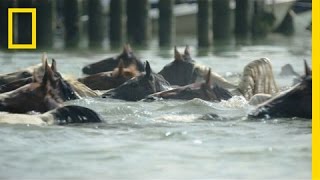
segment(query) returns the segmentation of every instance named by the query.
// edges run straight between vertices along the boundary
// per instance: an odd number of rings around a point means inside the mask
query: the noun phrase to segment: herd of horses
[[[217,102],[230,99],[234,96],[243,96],[255,109],[247,116],[251,118],[267,118],[282,117],[286,118],[297,117],[311,119],[312,115],[312,72],[305,60],[304,65],[305,71],[304,75],[299,75],[298,82],[288,90],[280,92],[274,78],[270,61],[266,58],[257,59],[245,66],[239,84],[232,84],[208,67],[200,65],[191,57],[188,45],[182,54],[174,47],[174,60],[157,73],[153,72],[149,62],[142,62],[134,53],[129,45],[125,45],[122,52],[117,56],[105,59],[86,66],[81,70],[88,76],[76,79],[72,78],[66,78],[59,73],[56,62],[53,58],[50,65],[45,53],[41,63],[16,72],[0,75],[0,122],[4,123],[51,124],[65,125],[71,123],[79,123],[102,122],[102,118],[94,111],[88,108],[75,105],[64,105],[64,102],[86,97],[105,98],[113,98],[128,101],[154,101],[168,99],[190,100],[196,98],[208,101]]]

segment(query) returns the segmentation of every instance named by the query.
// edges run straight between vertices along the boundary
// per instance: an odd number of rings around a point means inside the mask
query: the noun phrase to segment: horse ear
[[[152,71],[150,65],[148,61],[146,61],[146,68],[145,66],[146,72],[146,77],[151,77],[151,73]]]
[[[118,69],[118,74],[119,76],[123,74],[124,64],[122,59],[121,58],[117,67]]]
[[[130,52],[130,46],[127,44],[125,44],[123,48],[123,54],[129,54]]]
[[[43,68],[45,68],[45,66],[47,59],[48,59],[47,54],[45,51],[42,55],[42,58],[41,59]]]
[[[210,86],[211,80],[211,68],[210,68],[207,74],[206,79],[206,84]]]
[[[132,52],[132,49],[129,43],[128,42],[127,47],[128,51],[131,52]]]
[[[51,69],[53,72],[57,72],[57,67],[55,59],[52,59]]]
[[[179,51],[178,52],[176,45],[174,48],[174,55],[175,61],[178,61],[183,60],[182,56]]]
[[[190,50],[189,45],[186,45],[184,53],[184,55],[189,56],[190,56]]]
[[[49,66],[47,61],[45,61],[45,70],[44,75],[42,79],[42,83],[41,81],[42,85],[45,85],[43,86],[47,87],[47,85],[53,82],[54,82],[54,74],[50,67]]]
[[[311,69],[307,63],[307,62],[304,58],[304,64],[305,72],[305,76],[311,76],[312,74],[312,73]]]

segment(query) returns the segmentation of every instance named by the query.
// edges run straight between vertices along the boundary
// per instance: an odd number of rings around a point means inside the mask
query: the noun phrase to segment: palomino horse
[[[216,101],[227,100],[231,98],[232,94],[227,90],[218,86],[219,85],[212,85],[211,75],[211,71],[210,69],[205,80],[205,82],[199,83],[195,83],[181,87],[179,87],[169,90],[156,93],[149,96],[148,99],[152,98],[153,97],[167,99],[175,99],[190,100],[195,98],[199,98],[203,100],[212,101]]]
[[[301,77],[302,81],[288,90],[279,94],[267,101],[261,104],[253,111],[249,115],[249,117],[257,118],[280,117],[297,117],[311,119],[312,117],[312,72],[305,60],[304,64],[305,68],[305,74]]]
[[[130,101],[137,101],[143,99],[147,96],[154,93],[170,89],[170,85],[161,75],[153,73],[150,66],[149,62],[147,60],[145,70],[146,68],[146,72],[127,81],[125,83],[114,89],[109,90],[108,92],[102,95],[103,98],[110,97],[112,98],[125,100]]]
[[[260,59],[252,61],[246,66],[245,67],[239,84],[237,89],[248,101],[253,96],[260,93],[265,94],[274,94],[278,92],[279,91],[274,78],[272,70],[272,67],[269,59],[265,58],[260,58]]]
[[[122,60],[120,60],[118,67],[113,70],[113,71],[97,73],[97,74],[86,76],[88,77],[78,78],[78,81],[84,84],[90,88],[94,90],[107,90],[118,87],[119,86],[125,82],[133,77],[140,75],[140,72],[136,69],[136,65],[135,64],[128,66],[130,67],[125,68]]]
[[[131,45],[125,45],[123,51],[120,55],[102,60],[95,63],[90,64],[86,66],[82,69],[83,73],[91,75],[96,73],[112,71],[117,67],[120,61],[120,59],[122,59],[125,67],[127,67],[133,64],[135,64],[137,67],[138,71],[143,72],[144,70],[144,66],[142,62],[135,56],[130,46]]]

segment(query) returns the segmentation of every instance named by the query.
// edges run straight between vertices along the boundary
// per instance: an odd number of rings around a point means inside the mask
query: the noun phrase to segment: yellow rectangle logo
[[[36,8],[8,8],[8,49],[36,49]],[[13,14],[15,13],[31,13],[32,19],[32,40],[31,44],[14,44],[13,41]]]

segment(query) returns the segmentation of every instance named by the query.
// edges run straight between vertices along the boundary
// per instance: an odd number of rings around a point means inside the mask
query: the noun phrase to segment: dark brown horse
[[[174,49],[174,61],[166,65],[159,73],[160,74],[172,85],[185,86],[196,82],[200,82],[206,77],[208,72],[210,68],[196,63],[191,57],[190,53],[190,49],[187,45],[184,52],[184,54],[180,54],[176,47]],[[216,73],[211,71],[211,77],[213,81],[214,84],[224,88],[236,88],[236,86],[230,83],[225,79],[221,76]]]
[[[127,81],[123,84],[117,88],[113,89],[102,95],[103,98],[110,97],[112,98],[125,100],[130,101],[137,101],[143,99],[147,96],[154,93],[170,89],[170,85],[161,75],[153,73],[150,66],[149,62],[146,62],[146,72]]]
[[[120,55],[102,60],[95,63],[90,64],[86,66],[82,69],[83,73],[90,75],[96,74],[101,72],[105,72],[112,71],[117,67],[120,61],[120,59],[122,59],[125,67],[127,67],[133,64],[135,64],[140,72],[143,72],[144,70],[144,66],[142,62],[135,56],[130,46],[131,45],[125,45],[123,51]]]
[[[274,117],[289,117],[287,118],[296,117],[311,119],[312,117],[312,72],[305,60],[304,64],[305,68],[305,75],[301,77],[302,81],[287,91],[283,92],[260,105],[252,112],[250,113],[249,117],[259,118]]]
[[[51,68],[50,68],[46,60],[45,65],[45,71],[41,80],[38,76],[33,76],[33,82],[32,82],[12,91],[5,93],[0,94],[0,111],[4,111],[14,113],[26,113],[30,111],[34,111],[43,113],[61,106],[64,101],[76,99],[80,98],[79,96],[71,87],[61,76],[56,70],[56,64],[54,60],[53,61]]]
[[[179,87],[169,90],[156,93],[151,95],[147,98],[153,97],[167,99],[173,99],[190,100],[196,98],[209,101],[218,101],[231,99],[232,95],[229,91],[222,88],[217,85],[212,85],[211,76],[211,70],[209,70],[205,82],[199,83],[195,83],[181,87]]]
[[[198,75],[195,71],[195,67],[194,62],[191,58],[189,50],[189,48],[187,47],[184,54],[180,54],[176,47],[174,49],[174,61],[166,65],[158,74],[162,75],[171,85],[175,85],[182,86],[190,84],[195,82],[198,76]]]
[[[140,73],[137,69],[135,64],[131,65],[130,66],[125,68],[123,62],[122,59],[119,63],[118,67],[113,70],[114,71],[104,72],[88,76],[83,78],[80,78],[77,80],[84,84],[90,88],[94,90],[107,90],[118,87],[119,86],[125,82],[133,77],[140,75]]]

